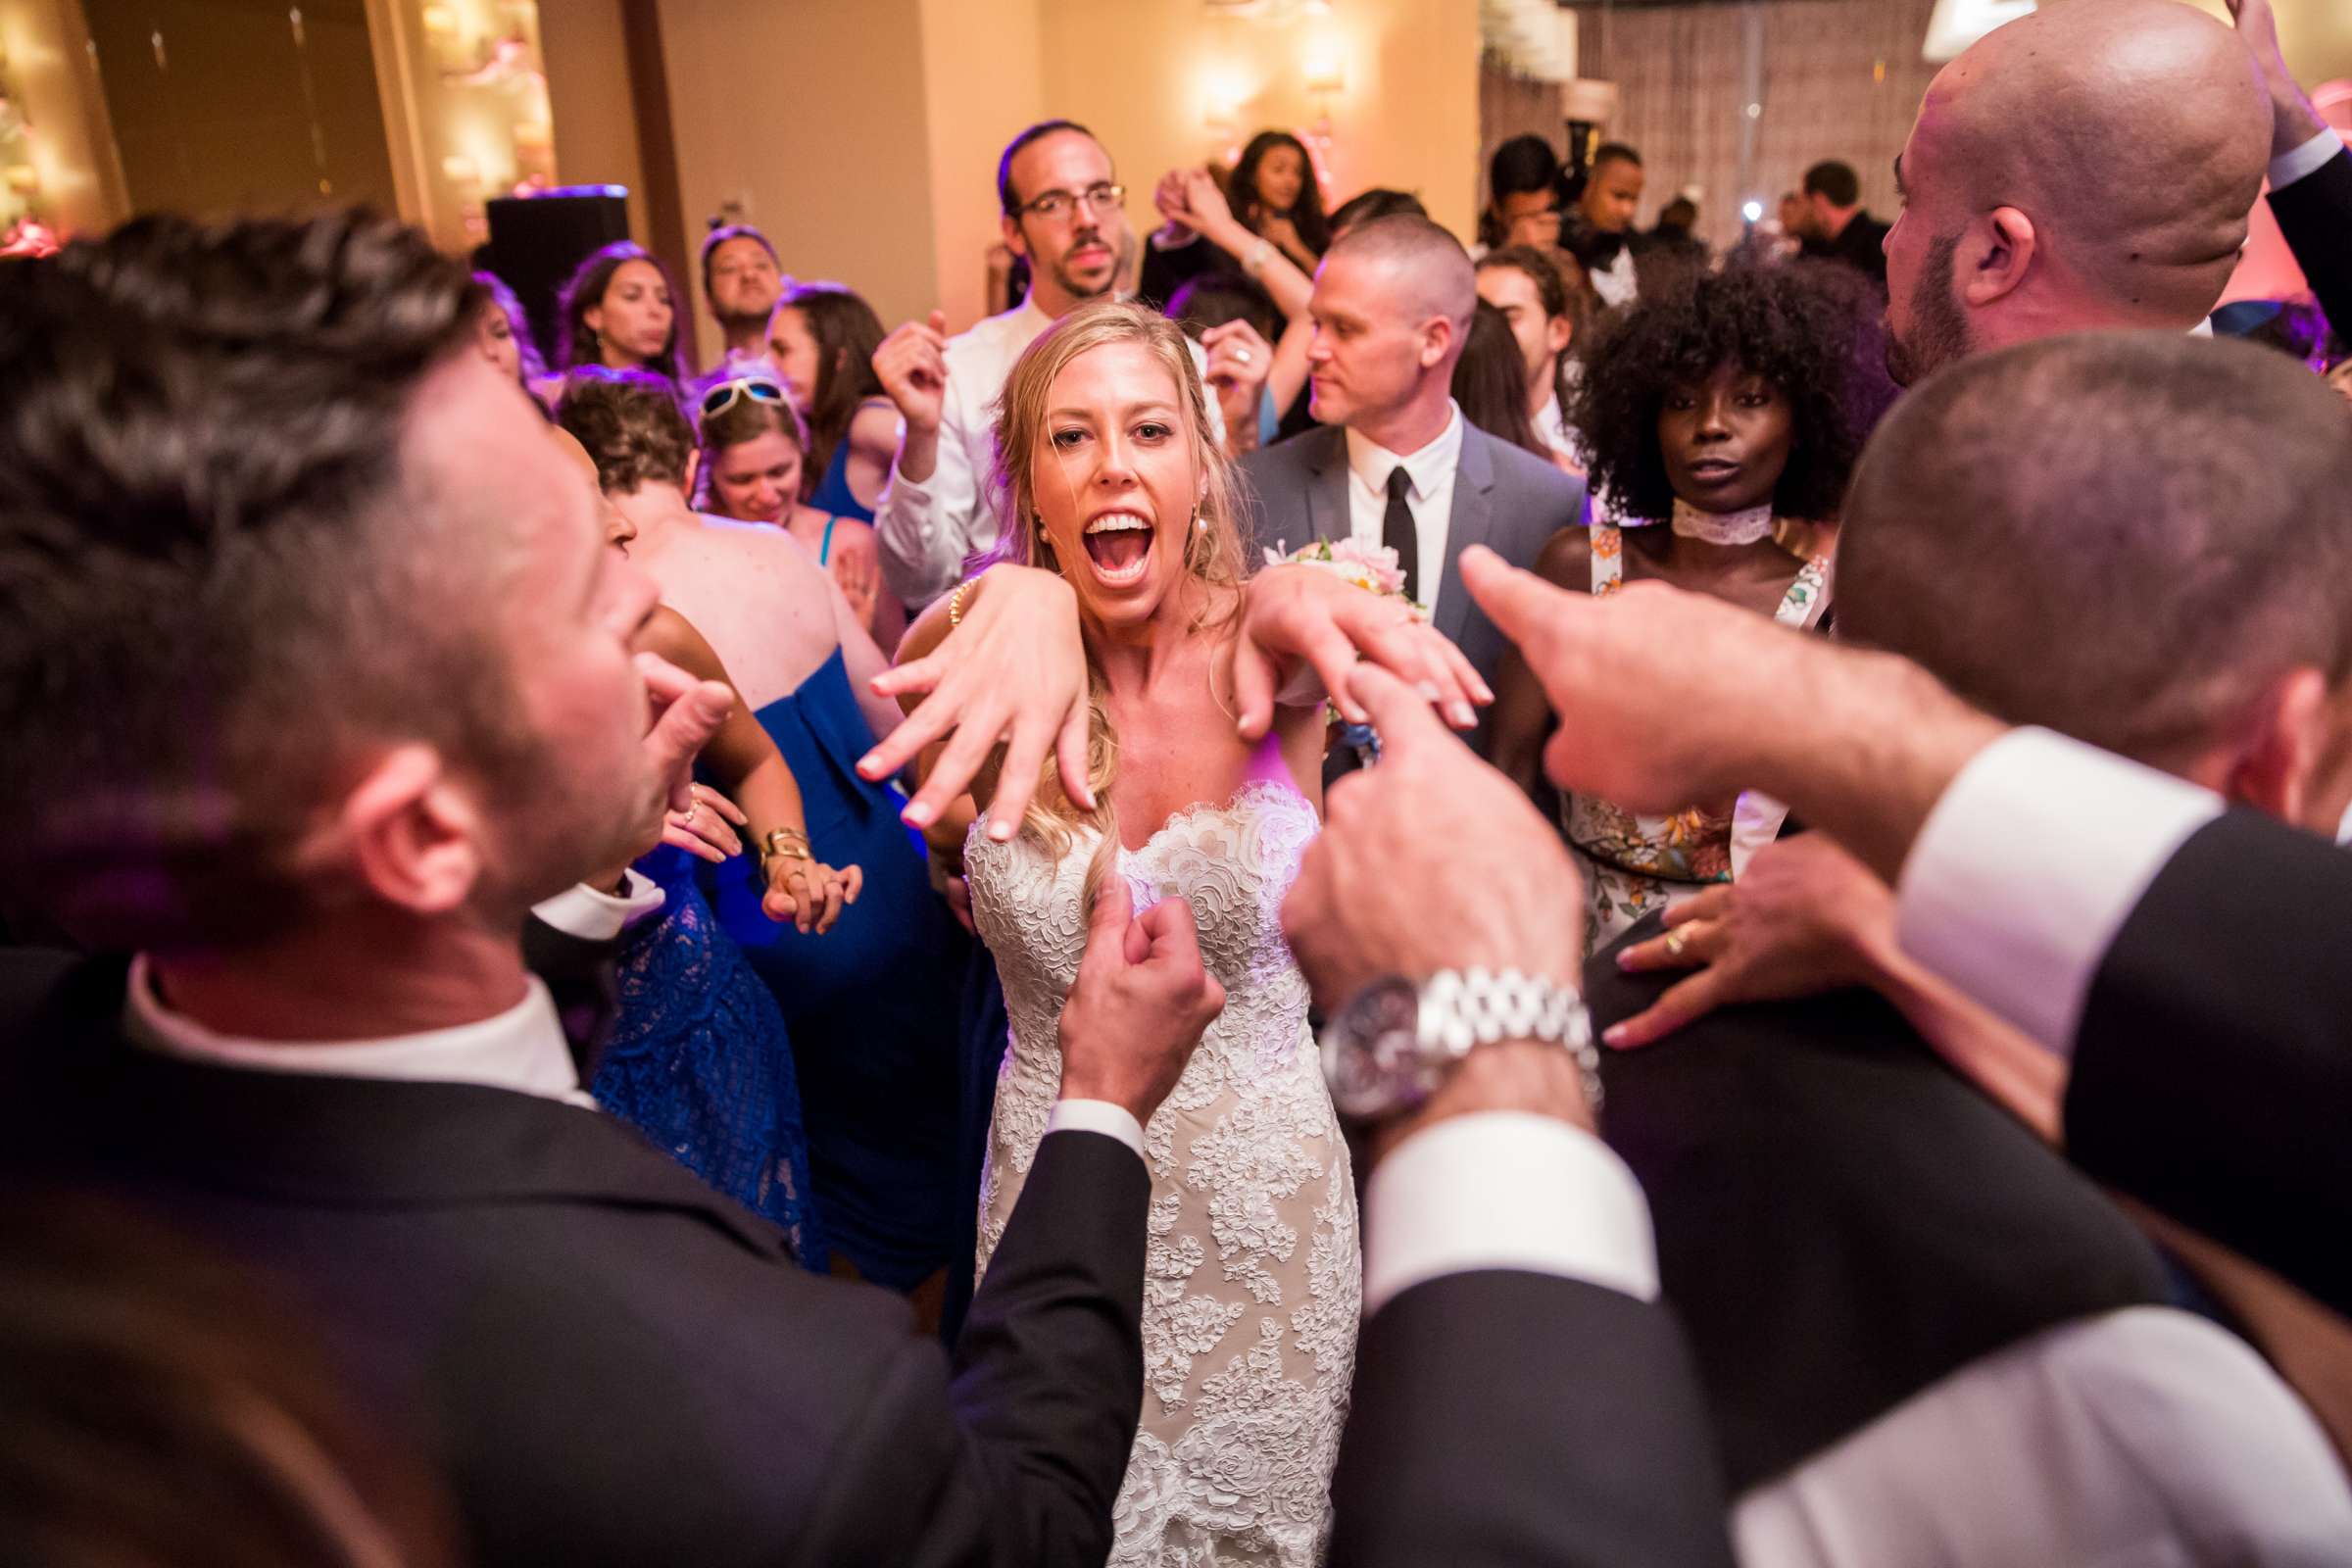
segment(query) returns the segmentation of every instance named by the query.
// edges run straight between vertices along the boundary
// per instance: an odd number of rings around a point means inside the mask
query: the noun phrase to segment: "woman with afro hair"
[[[1894,392],[1884,371],[1880,308],[1850,272],[1817,263],[1774,268],[1742,266],[1688,277],[1632,308],[1590,349],[1566,416],[1590,450],[1594,492],[1610,494],[1625,524],[1566,528],[1547,545],[1535,570],[1569,591],[1605,595],[1638,578],[1719,597],[1796,627],[1818,627],[1828,607],[1838,511],[1855,458]],[[1589,946],[1595,952],[1648,913],[1735,875],[1735,828],[1744,855],[1778,831],[1780,809],[1759,798],[1698,802],[1665,816],[1634,813],[1603,800],[1580,796],[1561,801],[1561,818],[1587,883]],[[1550,716],[1540,688],[1514,654],[1500,670],[1491,758],[1532,793]]]

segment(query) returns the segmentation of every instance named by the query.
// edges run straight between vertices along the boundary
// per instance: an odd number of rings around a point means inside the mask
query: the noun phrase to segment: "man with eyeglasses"
[[[1113,292],[1124,226],[1124,196],[1107,152],[1085,127],[1064,119],[1030,125],[1011,140],[1000,161],[998,183],[1004,243],[1030,264],[1031,287],[1019,306],[950,338],[942,311],[894,330],[873,355],[874,369],[905,419],[898,456],[874,519],[885,580],[910,610],[943,594],[958,580],[968,558],[995,545],[1000,523],[983,490],[993,464],[993,407],[1016,359],[1049,326],[1085,301]],[[1216,395],[1209,406],[1214,436],[1222,442],[1228,429],[1255,438],[1257,399],[1271,362],[1271,349],[1246,322],[1237,321],[1206,331],[1194,349],[1196,365]]]

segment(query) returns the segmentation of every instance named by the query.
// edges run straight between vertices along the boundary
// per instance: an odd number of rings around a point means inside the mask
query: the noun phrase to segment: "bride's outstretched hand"
[[[903,815],[908,825],[924,829],[966,790],[1001,741],[1006,750],[988,813],[992,837],[1010,838],[1036,790],[1049,751],[1056,757],[1063,789],[1086,809],[1095,806],[1087,780],[1087,675],[1075,593],[1057,573],[1001,564],[981,574],[957,624],[933,644],[926,641],[945,621],[944,605],[934,605],[908,634],[905,650],[928,650],[874,678],[875,693],[904,700],[910,694],[927,694],[899,726],[857,764],[863,778],[883,780],[906,766],[928,745],[946,736],[946,744]]]
[[[1234,676],[1241,734],[1248,739],[1261,738],[1271,723],[1277,691],[1298,661],[1310,665],[1348,722],[1365,723],[1366,714],[1348,689],[1348,672],[1360,660],[1388,670],[1431,703],[1457,729],[1474,727],[1477,708],[1493,703],[1494,694],[1452,641],[1419,619],[1397,599],[1380,597],[1308,565],[1274,565],[1259,571],[1247,586]]]

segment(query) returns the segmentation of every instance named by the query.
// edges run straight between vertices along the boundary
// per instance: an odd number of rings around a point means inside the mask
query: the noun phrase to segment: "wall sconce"
[[[1325,98],[1346,92],[1346,77],[1344,64],[1334,56],[1309,56],[1303,66],[1305,90],[1309,95]]]

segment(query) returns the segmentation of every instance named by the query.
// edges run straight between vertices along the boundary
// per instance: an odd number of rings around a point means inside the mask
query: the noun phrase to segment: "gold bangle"
[[[976,579],[967,579],[956,586],[950,596],[949,603],[949,624],[952,631],[959,624],[962,615],[964,598]]]
[[[781,858],[806,861],[814,861],[809,842],[805,832],[787,827],[778,827],[770,831],[761,842],[762,858]]]

